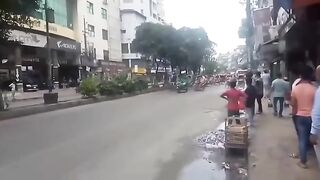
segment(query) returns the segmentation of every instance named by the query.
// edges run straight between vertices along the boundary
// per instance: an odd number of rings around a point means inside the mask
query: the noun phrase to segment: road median
[[[96,103],[124,98],[132,97],[138,95],[150,93],[158,91],[168,89],[164,87],[160,88],[152,88],[138,92],[133,93],[129,94],[125,94],[116,96],[97,96],[93,98],[84,98],[76,99],[68,101],[63,101],[56,104],[50,104],[48,105],[44,104],[40,104],[15,108],[9,109],[5,111],[0,112],[0,120],[5,120],[24,116],[41,113],[53,111],[61,109],[70,108],[78,106],[86,105]]]

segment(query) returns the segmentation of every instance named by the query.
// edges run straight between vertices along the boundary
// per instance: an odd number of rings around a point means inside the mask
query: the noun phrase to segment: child
[[[243,96],[244,98],[245,96],[245,94],[239,90],[238,90],[235,88],[237,83],[236,80],[231,80],[229,84],[230,85],[230,89],[229,89],[222,94],[221,95],[220,97],[227,100],[228,102],[227,108],[228,110],[228,117],[233,116],[239,116],[240,114],[239,109],[240,111],[239,102]]]
[[[251,78],[247,78],[246,81],[247,88],[245,90],[246,96],[247,96],[245,105],[246,107],[246,113],[248,116],[248,121],[249,121],[251,126],[255,125],[254,124],[253,119],[254,121],[255,107],[255,101],[257,94],[256,89],[252,84],[252,80]]]

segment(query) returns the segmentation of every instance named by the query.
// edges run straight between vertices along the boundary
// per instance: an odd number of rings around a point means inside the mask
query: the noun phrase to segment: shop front
[[[9,39],[14,45],[7,47],[3,44],[0,52],[2,60],[6,60],[9,62],[0,64],[0,72],[4,72],[8,74],[9,79],[17,83],[18,91],[26,90],[25,84],[33,84],[37,86],[37,89],[46,89],[48,86],[48,76],[49,68],[47,58],[47,41],[46,36],[40,34],[15,30],[12,30]],[[49,44],[51,54],[52,70],[52,81],[59,85],[64,80],[75,83],[78,78],[78,71],[80,52],[80,43],[64,38],[50,37]],[[0,73],[4,76],[4,73]]]
[[[101,70],[102,76],[105,79],[111,79],[118,76],[124,75],[124,76],[129,74],[129,69],[126,65],[125,63],[112,61],[101,61]]]
[[[52,79],[55,85],[61,87],[59,88],[66,87],[76,87],[79,82],[80,77],[79,74],[79,68],[81,65],[80,58],[80,54],[81,48],[80,43],[70,40],[63,38],[50,38],[49,45],[49,47],[53,50],[51,51],[52,57],[52,67],[53,67],[52,71],[53,79]]]

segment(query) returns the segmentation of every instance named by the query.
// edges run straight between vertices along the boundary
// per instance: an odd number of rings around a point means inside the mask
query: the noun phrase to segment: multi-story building
[[[48,4],[48,14],[50,18],[49,29],[49,43],[47,42],[46,33],[45,12],[44,8],[45,0],[40,0],[40,9],[34,12],[31,12],[33,19],[32,27],[21,28],[11,30],[9,40],[18,41],[21,43],[8,47],[2,45],[1,49],[3,50],[1,56],[9,61],[8,65],[0,65],[1,75],[1,79],[6,78],[12,80],[16,80],[19,88],[23,85],[38,84],[39,88],[47,88],[48,73],[52,71],[54,81],[56,85],[64,81],[72,82],[76,82],[78,78],[78,71],[80,52],[80,44],[75,30],[76,8],[77,0],[47,0]],[[47,46],[49,46],[53,68],[49,70],[47,54]]]
[[[82,47],[82,52],[90,54],[94,60],[111,61],[122,61],[121,56],[121,35],[120,26],[121,28],[120,19],[120,4],[119,0],[78,0],[77,7],[78,14],[77,25],[77,34],[81,43]]]
[[[78,0],[78,25],[77,29],[78,34],[82,47],[82,62],[86,62],[89,65],[94,63],[96,67],[96,72],[100,72],[103,77],[110,76],[110,69],[116,69],[125,67],[125,65],[121,63],[122,61],[121,44],[121,32],[120,9],[120,0]]]
[[[163,0],[121,0],[120,6],[121,12],[121,19],[122,25],[121,29],[122,37],[122,58],[125,63],[131,68],[133,67],[144,68],[147,66],[146,61],[142,60],[140,55],[132,48],[131,44],[135,37],[136,29],[138,26],[145,22],[164,23],[164,17]]]

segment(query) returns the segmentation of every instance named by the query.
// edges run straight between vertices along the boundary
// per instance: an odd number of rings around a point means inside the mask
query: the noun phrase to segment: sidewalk
[[[249,155],[249,169],[250,179],[255,180],[320,180],[320,171],[316,162],[316,158],[314,152],[310,153],[308,156],[308,160],[309,169],[302,169],[297,166],[298,159],[293,159],[289,157],[289,153],[297,152],[298,147],[297,137],[291,118],[282,118],[274,117],[270,108],[266,108],[265,114],[257,117],[257,126],[254,130],[251,140]]]
[[[39,90],[41,91],[31,92],[16,93],[15,98],[16,99],[12,102],[10,102],[10,106],[9,107],[10,109],[15,108],[17,108],[27,106],[32,106],[41,104],[45,103],[43,101],[43,94],[48,92],[48,90]],[[79,99],[81,99],[82,95],[78,93],[76,93],[75,88],[70,88],[66,89],[60,89],[52,91],[54,92],[58,92],[59,94],[59,99],[58,97],[59,102],[64,102]]]

